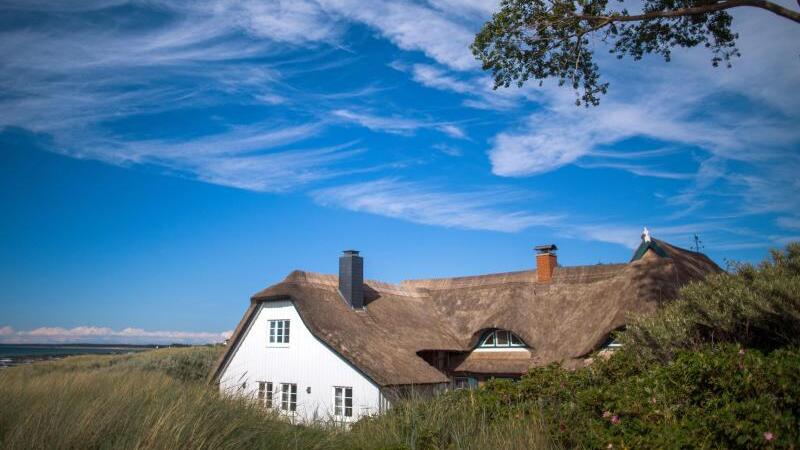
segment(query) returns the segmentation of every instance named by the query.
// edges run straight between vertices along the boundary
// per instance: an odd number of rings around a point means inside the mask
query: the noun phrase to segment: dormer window
[[[526,347],[526,344],[515,334],[507,330],[496,329],[488,332],[483,336],[478,347],[481,348],[492,348],[515,347]]]

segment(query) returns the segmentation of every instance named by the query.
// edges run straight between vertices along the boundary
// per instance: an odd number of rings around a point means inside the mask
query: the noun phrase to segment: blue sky
[[[687,248],[696,232],[715,261],[759,261],[770,249],[800,238],[800,60],[795,43],[800,41],[800,29],[787,20],[756,10],[733,11],[742,57],[729,69],[711,67],[710,54],[700,49],[674,51],[673,60],[614,61],[597,41],[598,59],[610,89],[598,108],[574,107],[575,93],[548,83],[495,91],[468,50],[473,34],[497,6],[491,2],[443,0],[358,3],[344,0],[246,1],[25,0],[3,2],[0,6],[0,227],[3,250],[0,255],[0,342],[66,341],[201,342],[217,340],[236,325],[252,294],[296,269],[335,273],[339,251],[355,247],[363,252],[367,277],[389,281],[528,269],[534,267],[533,245],[557,243],[561,265],[627,261],[645,224],[656,237]]]

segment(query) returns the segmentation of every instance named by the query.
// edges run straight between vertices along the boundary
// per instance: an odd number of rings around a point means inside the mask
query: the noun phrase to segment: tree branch
[[[625,22],[640,21],[658,18],[666,18],[699,15],[739,7],[748,6],[763,9],[796,22],[800,24],[800,13],[766,0],[727,0],[717,3],[694,7],[671,10],[650,12],[636,15],[628,15],[616,14],[601,16],[576,15],[576,17],[582,20],[593,21],[600,21],[600,27],[607,25],[614,22]]]

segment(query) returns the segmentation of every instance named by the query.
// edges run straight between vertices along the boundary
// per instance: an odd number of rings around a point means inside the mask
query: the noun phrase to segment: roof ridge
[[[293,270],[281,283],[304,283],[312,285],[331,287],[338,287],[338,275],[328,274],[299,270]],[[385,293],[411,297],[420,297],[424,294],[417,289],[399,284],[391,283],[378,280],[367,279],[363,281],[367,286],[377,291]]]
[[[401,284],[422,282],[439,281],[445,280],[452,281],[457,281],[476,278],[487,277],[494,277],[508,275],[516,275],[530,273],[535,275],[536,269],[531,270],[527,270],[513,271],[493,273],[447,277],[420,278],[418,279],[408,279],[401,281]]]

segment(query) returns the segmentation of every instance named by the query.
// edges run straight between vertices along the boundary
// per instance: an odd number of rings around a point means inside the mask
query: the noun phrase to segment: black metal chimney
[[[345,250],[339,260],[339,290],[341,294],[351,307],[355,309],[362,309],[364,305],[363,276],[363,259],[356,250]]]

